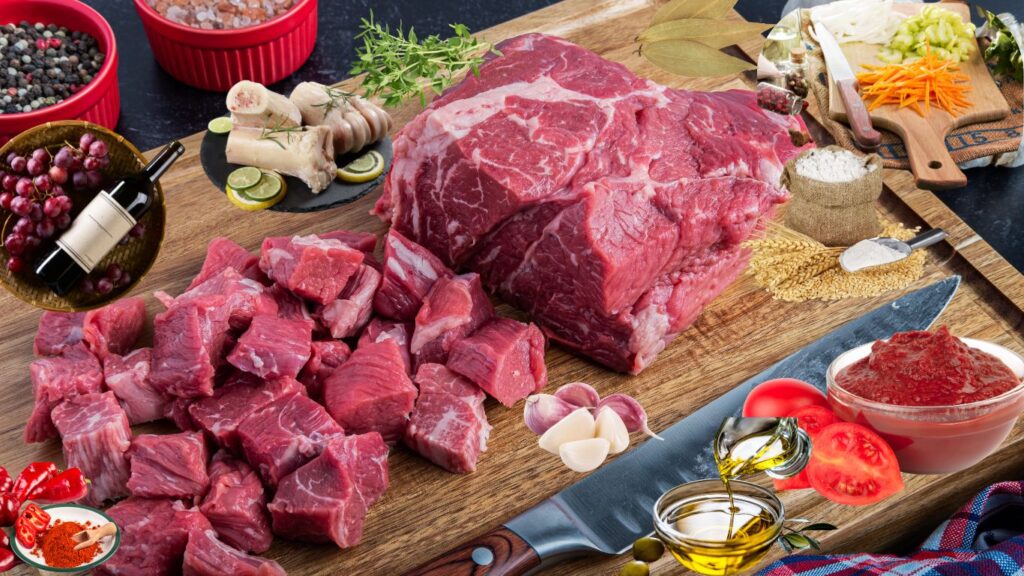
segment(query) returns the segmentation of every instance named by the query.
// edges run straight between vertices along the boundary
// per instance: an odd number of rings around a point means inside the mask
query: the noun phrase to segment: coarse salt
[[[796,162],[796,172],[802,176],[822,182],[831,183],[852,182],[874,171],[877,167],[867,163],[867,159],[845,150],[829,150],[819,149],[810,151]]]

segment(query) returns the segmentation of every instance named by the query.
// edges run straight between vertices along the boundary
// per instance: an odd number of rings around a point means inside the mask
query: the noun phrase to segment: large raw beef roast
[[[778,183],[784,162],[800,151],[791,141],[790,131],[804,131],[800,120],[760,110],[751,91],[704,93],[670,89],[638,77],[624,67],[559,38],[530,33],[499,44],[501,56],[493,58],[404,127],[394,140],[394,164],[375,212],[399,232],[432,251],[451,267],[477,271],[488,288],[532,314],[552,339],[617,370],[638,373],[742,271],[748,255],[741,244],[787,195]]]

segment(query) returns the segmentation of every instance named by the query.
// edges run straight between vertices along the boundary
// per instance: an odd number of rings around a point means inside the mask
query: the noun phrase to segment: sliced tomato
[[[892,449],[878,434],[860,424],[841,422],[824,427],[815,438],[810,460],[806,470],[810,485],[828,499],[837,503],[856,506],[873,504],[901,491],[904,486],[895,455]]]
[[[797,410],[806,406],[813,405],[828,407],[827,398],[818,388],[804,381],[788,378],[781,378],[766,381],[756,386],[750,393],[745,401],[742,412],[744,417],[785,417]]]
[[[798,426],[805,431],[812,440],[826,427],[840,421],[836,414],[828,408],[816,405],[811,405],[798,409],[787,416],[797,418]]]
[[[781,492],[781,491],[807,489],[812,488],[805,469],[795,476],[784,479],[773,479],[773,482],[775,490]]]

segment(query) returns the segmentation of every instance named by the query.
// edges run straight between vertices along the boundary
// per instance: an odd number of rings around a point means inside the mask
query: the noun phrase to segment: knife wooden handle
[[[842,101],[857,145],[864,150],[875,150],[881,145],[881,134],[873,128],[871,119],[868,111],[857,89],[856,80],[840,80],[835,83]]]
[[[531,546],[510,530],[502,526],[454,548],[441,556],[405,574],[405,576],[521,576],[540,564],[540,558]]]

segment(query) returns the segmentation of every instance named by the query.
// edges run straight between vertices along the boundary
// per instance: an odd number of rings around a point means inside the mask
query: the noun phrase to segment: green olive
[[[650,570],[648,564],[645,562],[636,560],[638,561],[632,561],[623,566],[618,576],[650,576]]]
[[[633,546],[633,555],[636,560],[650,563],[659,560],[664,553],[665,549],[664,545],[660,539],[653,537],[645,537],[636,540]]]

